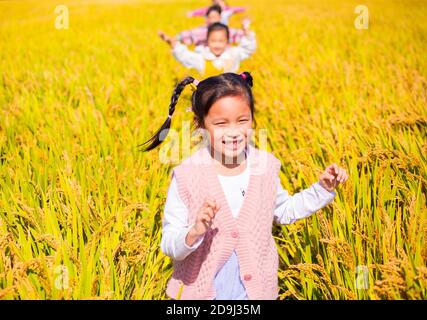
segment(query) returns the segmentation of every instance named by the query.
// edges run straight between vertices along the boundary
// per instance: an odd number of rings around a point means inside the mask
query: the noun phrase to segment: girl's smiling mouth
[[[243,138],[239,138],[241,139],[224,140],[222,142],[225,146],[228,149],[233,150],[237,150],[241,145],[244,140]]]

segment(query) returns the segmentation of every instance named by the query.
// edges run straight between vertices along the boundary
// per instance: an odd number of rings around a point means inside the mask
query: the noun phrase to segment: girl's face
[[[206,22],[208,26],[214,23],[220,22],[221,20],[221,14],[217,11],[213,10],[207,15],[206,20]]]
[[[208,46],[211,51],[215,56],[219,57],[225,50],[228,44],[227,32],[224,30],[215,30],[217,31],[212,31],[209,35],[207,42],[208,42]]]
[[[250,138],[252,131],[252,117],[250,107],[246,99],[240,96],[231,96],[219,99],[212,105],[207,115],[204,119],[204,128],[209,132],[210,144],[214,149],[217,154],[222,154],[222,158],[234,159],[242,154]]]

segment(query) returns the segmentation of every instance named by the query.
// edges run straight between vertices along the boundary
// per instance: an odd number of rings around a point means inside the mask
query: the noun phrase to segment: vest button
[[[238,238],[239,234],[238,231],[233,231],[232,230],[231,235],[233,238]]]
[[[252,279],[252,275],[251,274],[248,274],[244,275],[244,280],[247,281],[248,281]]]

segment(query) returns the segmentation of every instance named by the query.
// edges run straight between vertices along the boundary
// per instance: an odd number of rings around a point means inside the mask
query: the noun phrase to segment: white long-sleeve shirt
[[[228,46],[222,54],[219,57],[212,53],[208,46],[197,46],[194,51],[190,50],[187,46],[181,43],[177,43],[173,49],[172,52],[175,58],[186,67],[196,69],[199,73],[204,74],[206,67],[206,61],[212,61],[213,66],[217,69],[223,72],[236,72],[239,70],[241,61],[245,60],[253,54],[257,48],[256,35],[252,32],[242,38],[238,46]]]
[[[164,209],[164,213],[161,246],[161,250],[168,256],[176,260],[183,260],[191,253],[202,243],[204,236],[201,236],[192,246],[188,246],[185,241],[186,235],[193,225],[188,223],[188,210],[179,195],[175,176],[173,174]],[[300,219],[305,218],[327,205],[333,200],[336,194],[334,191],[330,192],[325,189],[317,182],[300,192],[290,196],[288,192],[282,188],[279,176],[278,181],[276,205],[274,213],[274,221],[279,224],[291,224]],[[229,206],[232,212],[233,216],[237,217],[243,201],[245,192],[248,186],[250,173],[249,157],[244,173],[234,176],[218,176]]]

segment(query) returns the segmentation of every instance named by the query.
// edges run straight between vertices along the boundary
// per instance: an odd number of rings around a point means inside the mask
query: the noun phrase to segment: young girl
[[[254,102],[251,89],[252,85],[252,76],[246,72],[240,75],[228,73],[208,78],[198,84],[192,98],[192,109],[197,126],[207,133],[206,144],[174,168],[165,206],[161,244],[161,250],[173,259],[174,271],[165,291],[172,299],[275,299],[278,295],[278,253],[272,233],[272,223],[289,224],[308,216],[330,203],[335,197],[334,189],[349,178],[346,171],[335,164],[329,165],[320,176],[319,181],[291,197],[281,186],[279,175],[281,163],[273,154],[256,148],[249,143],[254,117]],[[154,136],[145,143],[144,151],[155,149],[160,143],[161,131],[169,129],[177,100],[184,87],[194,82],[194,78],[188,77],[177,85],[171,99],[168,118]]]
[[[244,35],[241,40],[238,46],[229,46],[229,30],[226,25],[219,23],[215,23],[209,26],[207,36],[207,46],[197,46],[193,52],[185,45],[170,37],[163,33],[159,34],[161,38],[171,46],[173,54],[178,61],[186,67],[196,69],[202,75],[213,75],[225,72],[238,72],[241,62],[251,56],[255,51],[257,46],[255,34],[249,30],[249,25],[243,24]]]
[[[213,0],[211,5],[218,5],[220,6],[222,10],[221,15],[221,23],[228,25],[229,20],[232,15],[243,12],[246,10],[244,7],[229,7],[226,2],[227,1],[221,0]],[[196,17],[205,16],[207,11],[209,7],[205,7],[188,12],[187,16],[190,17]]]
[[[219,5],[213,5],[207,10],[206,17],[206,25],[195,28],[189,30],[185,30],[179,33],[176,37],[176,39],[186,45],[197,45],[195,46],[203,45],[207,45],[207,39],[208,27],[214,23],[221,21],[221,16],[222,10]],[[229,28],[230,34],[229,43],[239,43],[241,39],[244,35],[244,31],[241,29]],[[249,20],[246,19],[242,21],[245,23],[249,23]]]

